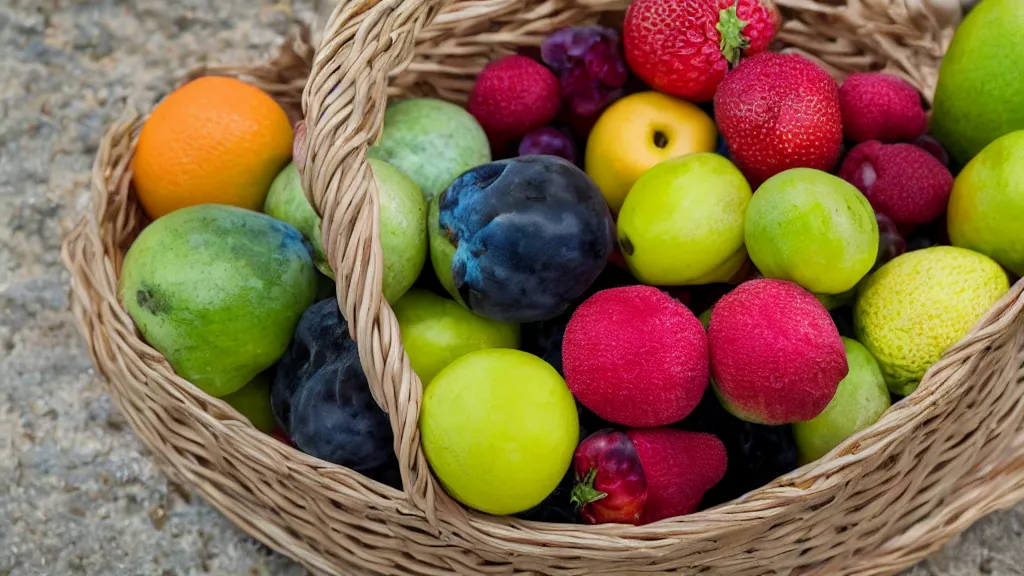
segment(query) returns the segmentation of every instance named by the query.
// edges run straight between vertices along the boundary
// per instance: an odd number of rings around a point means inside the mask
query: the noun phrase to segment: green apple
[[[434,272],[439,281],[448,293],[459,303],[464,303],[461,297],[457,292],[451,272],[451,267],[456,249],[440,229],[439,224],[439,196],[435,196],[430,202],[428,213],[428,227],[430,258]]]
[[[713,306],[705,310],[698,318],[701,322],[703,326],[706,330],[710,322],[711,316],[713,310]]]
[[[412,289],[392,307],[399,323],[403,345],[409,357],[413,369],[424,383],[428,383],[444,368],[458,358],[476,350],[492,348],[519,348],[520,332],[518,324],[499,322],[482,317],[453,301],[424,290]]]
[[[850,372],[839,384],[835,395],[824,411],[812,420],[793,424],[793,432],[800,456],[801,463],[805,464],[819,459],[851,436],[875,423],[890,406],[891,402],[889,391],[878,363],[868,350],[856,340],[843,337]]]
[[[426,228],[426,206],[421,191],[415,183],[401,172],[385,162],[370,158],[369,163],[377,181],[380,197],[380,234],[384,263],[383,293],[388,302],[395,302],[409,289],[418,277],[426,260],[427,247]],[[327,262],[321,236],[321,219],[309,203],[302,189],[299,173],[292,163],[276,178],[263,208],[268,215],[294,226],[304,234],[313,246],[315,262],[321,273],[334,280],[334,274]]]
[[[490,145],[486,135],[475,118],[460,106],[434,98],[417,98],[397,102],[386,109],[382,136],[368,152],[368,156],[386,161],[410,177],[421,189],[428,202],[443,191],[463,172],[491,161]]]
[[[377,181],[380,192],[380,238],[384,260],[383,293],[388,302],[397,302],[414,283],[419,276],[426,260],[427,250],[426,218],[427,208],[421,191],[413,181],[394,167],[383,161],[370,158],[369,162]]]
[[[869,202],[857,188],[837,177],[819,170],[796,167],[769,178],[758,188],[747,210],[745,229],[745,241],[751,260],[765,277],[793,281],[813,293],[821,295],[838,295],[853,289],[874,265],[878,254],[879,232],[876,218]]]
[[[815,294],[815,297],[824,305],[827,310],[831,311],[844,306],[848,306],[853,304],[856,298],[856,286],[847,291],[839,294]]]
[[[734,164],[722,156],[712,153],[694,153],[659,163],[639,177],[626,197],[618,218],[618,241],[628,266],[636,278],[645,284],[661,286],[695,285],[729,281],[744,265],[747,259],[743,237],[745,213],[751,198],[751,189],[746,179]]]
[[[419,421],[422,445],[429,464],[444,488],[452,497],[471,508],[494,515],[509,515],[525,511],[539,504],[557,487],[569,468],[579,437],[577,405],[564,380],[553,367],[539,358],[518,350],[493,348],[468,353],[444,369],[425,387]]]
[[[265,371],[239,390],[221,398],[248,419],[255,428],[268,434],[274,430],[277,424],[271,406],[271,387],[273,379],[272,371]]]
[[[301,186],[301,177],[294,163],[290,163],[274,180],[265,200],[264,212],[271,217],[294,226],[308,239],[313,248],[314,263],[320,272],[333,278],[321,238],[321,219],[307,199]]]

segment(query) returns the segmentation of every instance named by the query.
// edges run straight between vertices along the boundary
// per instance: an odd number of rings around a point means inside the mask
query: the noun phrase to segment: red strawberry
[[[290,439],[285,432],[280,426],[276,426],[274,430],[271,432],[271,436],[283,443],[289,446],[294,448],[295,445]]]
[[[821,67],[801,56],[765,52],[745,60],[721,83],[714,102],[715,117],[733,160],[755,187],[773,175],[792,168],[803,167],[831,171],[839,161],[843,140],[843,132],[837,84]]]
[[[511,141],[548,124],[557,116],[561,106],[560,82],[553,72],[538,62],[524,56],[512,55],[491,63],[481,71],[470,95],[467,109],[478,121],[490,139],[493,147],[499,152]]]
[[[647,495],[646,483],[643,470],[636,450],[626,434],[617,430],[605,429],[590,435],[579,445],[575,453],[573,463],[576,482],[571,497],[573,503],[579,506],[582,518],[590,524],[611,523],[639,524]]]
[[[727,456],[724,444],[715,435],[683,431],[669,428],[631,429],[625,433],[632,441],[641,463],[647,483],[648,494],[642,517],[643,524],[691,513],[697,510],[705,493],[723,479],[727,466]]]
[[[781,18],[773,6],[760,0],[636,0],[627,9],[624,26],[624,48],[627,61],[634,72],[656,90],[696,102],[710,101],[731,66],[739,61],[741,53],[750,56],[765,50],[778,30]]]
[[[740,21],[748,23],[741,30],[744,40],[743,55],[752,56],[767,50],[781,26],[782,20],[780,13],[772,3],[755,0],[718,0],[718,9],[724,12],[734,6],[736,15]],[[731,63],[735,64],[737,60],[730,59]]]

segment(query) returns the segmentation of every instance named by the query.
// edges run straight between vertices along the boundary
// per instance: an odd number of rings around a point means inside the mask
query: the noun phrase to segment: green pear
[[[457,359],[473,351],[490,348],[506,348],[517,349],[520,344],[520,328],[518,324],[494,321],[474,313],[458,303],[424,290],[412,289],[392,307],[399,323],[403,345],[410,359],[411,366],[426,386],[440,371]]]
[[[468,170],[490,162],[492,158],[489,141],[481,126],[470,113],[458,105],[432,98],[417,98],[402,101],[389,106],[385,114],[383,131],[379,140],[368,152],[368,156],[388,162],[410,177],[421,189],[428,202],[445,190],[457,177]]]
[[[317,288],[317,276],[309,244],[295,227],[259,213],[235,207],[207,204],[180,209],[156,220],[143,230],[126,254],[122,267],[120,298],[144,339],[164,355],[177,374],[212,396],[221,397],[236,392],[283,356],[302,313],[313,303]]]

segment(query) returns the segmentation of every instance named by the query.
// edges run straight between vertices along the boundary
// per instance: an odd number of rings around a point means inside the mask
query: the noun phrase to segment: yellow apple
[[[589,137],[585,157],[585,170],[601,190],[613,212],[617,214],[635,181],[649,169],[664,161],[695,152],[712,152],[716,149],[717,130],[712,118],[693,103],[656,92],[644,92],[625,97],[612,105],[600,116]]]

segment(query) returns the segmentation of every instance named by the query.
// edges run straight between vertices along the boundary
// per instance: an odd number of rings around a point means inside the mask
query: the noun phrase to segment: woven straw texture
[[[72,274],[72,306],[82,334],[122,413],[171,479],[194,489],[245,531],[319,574],[543,574],[566,575],[684,573],[721,574],[889,574],[920,560],[983,515],[1024,499],[1024,281],[1018,283],[926,376],[916,393],[889,410],[880,422],[852,438],[824,458],[734,502],[679,519],[639,527],[554,525],[491,517],[462,509],[440,490],[419,447],[417,420],[422,388],[402,349],[396,319],[381,294],[381,250],[377,235],[378,195],[364,153],[380,132],[387,97],[428,94],[462,102],[483,64],[520,46],[538,45],[547,33],[562,26],[619,17],[625,0],[355,0],[343,3],[332,13],[315,54],[304,35],[286,44],[277,59],[255,68],[209,68],[193,73],[235,75],[272,93],[301,124],[295,152],[306,192],[322,214],[325,245],[337,276],[339,301],[351,327],[376,400],[390,415],[405,490],[400,492],[267,439],[234,410],[175,375],[165,359],[142,340],[116,295],[124,252],[146,222],[131,187],[130,161],[142,118],[131,112],[108,132],[97,156],[92,181],[92,208],[66,234],[63,257]],[[845,3],[778,0],[787,20],[779,39],[785,50],[810,54],[838,77],[851,70],[885,69],[903,76],[930,96],[940,59],[960,16],[956,6],[922,0],[850,0]]]

